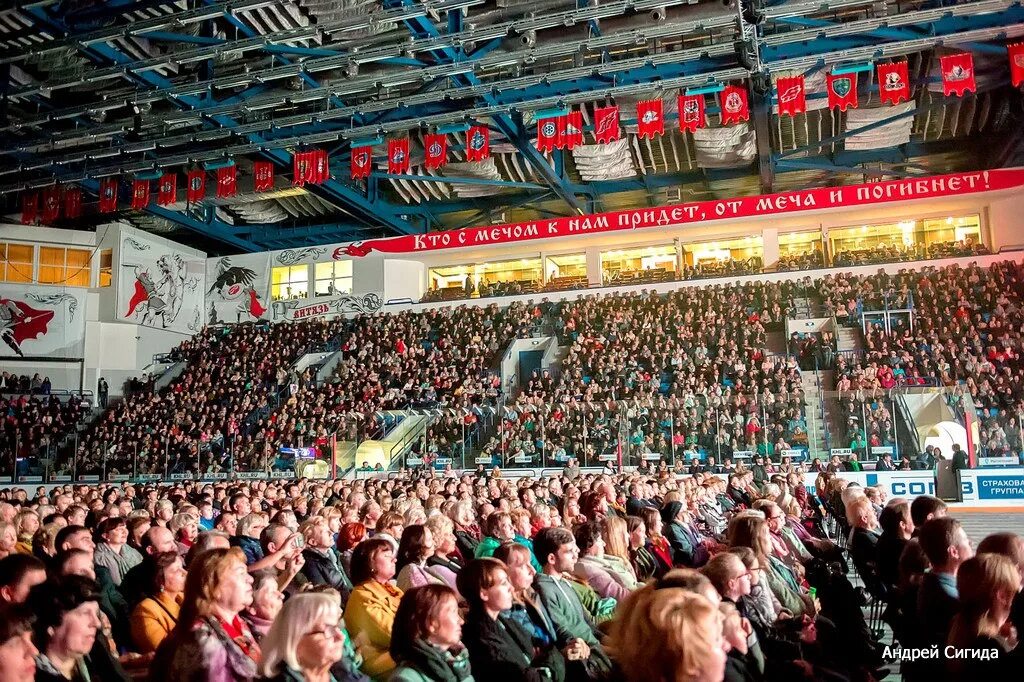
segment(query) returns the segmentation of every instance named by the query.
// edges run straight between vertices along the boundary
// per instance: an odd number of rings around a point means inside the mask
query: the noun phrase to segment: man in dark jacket
[[[670,502],[662,509],[663,533],[671,546],[673,557],[673,564],[677,567],[700,568],[706,564],[710,556],[701,536],[692,526],[690,517],[681,502]]]

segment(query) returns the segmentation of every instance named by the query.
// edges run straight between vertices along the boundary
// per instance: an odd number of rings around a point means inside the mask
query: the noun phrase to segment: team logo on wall
[[[154,275],[140,265],[125,265],[133,268],[135,276],[134,291],[124,315],[126,319],[134,318],[144,325],[153,325],[158,319],[163,329],[173,324],[181,311],[187,276],[187,267],[183,258],[176,254],[170,257],[165,255],[157,259],[157,271]]]
[[[268,310],[253,286],[257,278],[256,272],[249,268],[241,266],[232,266],[230,258],[221,258],[217,264],[218,275],[207,292],[207,296],[216,297],[223,301],[237,301],[236,316],[238,322],[246,321],[250,318],[259,319]],[[210,324],[215,324],[222,321],[217,314],[215,302],[211,302],[210,309]]]
[[[902,76],[896,72],[891,72],[887,74],[884,86],[885,90],[892,92],[902,90],[905,86]]]

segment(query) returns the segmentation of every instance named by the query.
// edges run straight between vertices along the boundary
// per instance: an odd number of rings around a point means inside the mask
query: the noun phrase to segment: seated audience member
[[[0,560],[0,604],[21,604],[26,600],[32,587],[45,581],[47,576],[46,566],[40,559],[28,554],[14,553]]]
[[[879,539],[878,520],[869,497],[859,496],[850,501],[846,506],[847,520],[851,527],[848,545],[850,553],[857,570],[870,593],[878,597],[884,597],[884,589],[878,574],[878,551],[877,547]]]
[[[35,660],[39,652],[33,642],[32,633],[33,616],[27,606],[3,602],[0,606],[0,680],[14,682],[28,682],[36,679],[36,665]]]
[[[662,533],[663,525],[660,511],[652,508],[643,508],[640,514],[645,526],[647,536],[644,547],[656,562],[652,573],[653,577],[660,577],[673,567],[672,554],[672,549],[667,538]]]
[[[394,620],[390,649],[391,655],[397,665],[390,678],[391,682],[426,682],[430,681],[455,682],[474,680],[470,665],[470,655],[463,643],[462,621],[455,592],[444,584],[428,584],[411,589],[403,595]]]
[[[281,609],[262,641],[262,659],[259,666],[261,679],[271,682],[316,682],[333,679],[332,670],[343,658],[345,651],[345,634],[341,610],[336,598],[324,593],[303,593],[292,596]]]
[[[273,571],[265,570],[252,573],[253,581],[253,600],[240,614],[241,618],[246,624],[256,639],[261,645],[263,640],[281,609],[284,602],[284,594],[279,587],[278,578]]]
[[[108,642],[101,634],[102,623],[98,601],[99,595],[94,581],[77,576],[52,578],[33,588],[26,603],[35,617],[34,629],[35,643],[40,652],[36,662],[37,669],[35,678],[36,682],[65,682],[69,680],[128,680],[127,676],[111,655]]]
[[[674,682],[719,682],[725,676],[727,644],[723,642],[722,619],[717,607],[702,595],[680,588],[660,588],[648,585],[631,594],[624,603],[617,619],[613,622],[608,638],[608,647],[613,660],[629,679],[646,680],[670,680]]]
[[[879,517],[880,534],[877,545],[877,562],[878,576],[887,593],[894,593],[899,584],[899,561],[914,531],[914,526],[910,511],[910,502],[897,498],[890,501],[883,509]]]
[[[386,679],[396,666],[390,654],[391,637],[395,617],[403,592],[391,583],[395,573],[395,559],[393,545],[389,539],[374,537],[364,541],[357,546],[352,557],[352,578],[355,585],[344,612],[346,626],[364,661],[363,672],[374,678]]]
[[[342,596],[343,604],[347,602],[348,597],[353,588],[353,584],[341,565],[334,550],[335,542],[326,519],[320,515],[308,519],[300,525],[300,532],[305,541],[305,548],[302,552],[304,563],[300,570],[309,583],[329,585],[339,591]]]
[[[660,513],[664,524],[664,532],[672,551],[672,558],[673,566],[680,567],[698,568],[704,565],[710,556],[701,536],[693,527],[690,514],[681,502],[668,502]]]
[[[1012,657],[1008,655],[1017,642],[1007,640],[1004,629],[1010,614],[1011,607],[1021,588],[1021,574],[1014,562],[1005,556],[994,554],[985,554],[967,559],[959,567],[956,580],[959,599],[958,610],[952,621],[947,643],[953,650],[954,655],[950,657],[948,648],[943,650],[949,680],[1001,680],[1018,679],[1024,669],[1018,656]],[[991,658],[982,659],[970,654],[981,651],[996,652]]]
[[[426,559],[426,571],[431,575],[450,587],[456,590],[456,576],[464,565],[463,558],[459,555],[453,521],[443,514],[434,514],[427,519],[426,526],[431,532],[435,551]]]
[[[399,513],[392,511],[382,513],[376,524],[374,537],[386,540],[391,544],[393,552],[397,554],[399,542],[399,539],[404,531],[405,523],[404,517]]]
[[[184,594],[186,572],[181,558],[177,552],[168,552],[154,556],[154,583],[147,592],[147,597],[140,602],[132,612],[129,620],[134,651],[144,654],[155,652],[159,645],[175,627],[179,617],[180,607]]]
[[[125,519],[118,517],[109,517],[100,522],[94,535],[95,548],[94,553],[94,560],[97,565],[107,568],[115,585],[120,585],[123,578],[128,571],[142,561],[142,556],[134,549],[127,544],[128,536],[128,531]]]
[[[1022,576],[1022,586],[1024,586],[1024,537],[1010,532],[1000,532],[989,535],[978,544],[976,554],[997,554],[1007,557],[1016,565]],[[1019,635],[1024,632],[1024,589],[1015,596],[1009,619]],[[1024,654],[1024,649],[1020,653]]]
[[[564,649],[572,640],[581,639],[591,650],[584,664],[588,671],[606,671],[610,669],[609,662],[599,640],[598,631],[591,615],[584,607],[576,592],[564,576],[573,571],[579,557],[579,552],[572,534],[564,528],[554,527],[541,530],[534,540],[535,551],[544,571],[534,578],[534,587],[539,601],[547,612],[555,629],[559,648]]]
[[[515,540],[515,531],[511,516],[508,512],[494,511],[486,519],[484,527],[486,535],[476,547],[474,558],[490,557],[501,543]]]
[[[164,527],[154,525],[145,534],[142,541],[143,561],[129,570],[118,587],[129,607],[133,607],[144,598],[153,580],[153,574],[155,567],[153,557],[157,554],[174,551],[178,549],[172,533]]]
[[[797,617],[814,614],[814,607],[811,600],[803,590],[799,579],[790,568],[771,554],[772,548],[766,520],[760,512],[749,511],[738,515],[731,520],[728,531],[729,547],[745,547],[752,550],[759,566],[763,569],[763,575],[766,579],[766,584],[773,598],[785,609]]]
[[[227,549],[215,549],[197,556],[186,577],[185,590],[176,626],[158,648],[150,668],[149,680],[171,682],[194,679],[212,679],[239,682],[255,679],[260,650],[255,638],[239,615],[252,601],[252,578],[247,569],[245,556],[238,547]]]
[[[630,567],[618,557],[606,554],[601,521],[590,521],[581,525],[576,529],[575,538],[579,553],[579,558],[574,569],[576,576],[584,580],[603,598],[612,598],[619,601],[638,586]]]
[[[748,636],[751,627],[740,614],[734,604],[722,603],[718,606],[722,617],[723,639],[728,648],[723,682],[756,682],[763,679],[763,671],[756,658],[750,651]]]
[[[415,524],[406,527],[400,540],[396,561],[397,574],[396,583],[399,588],[406,592],[409,588],[431,584],[442,584],[442,580],[436,577],[427,569],[426,562],[434,553],[435,548],[433,534],[427,526]]]
[[[557,650],[550,646],[539,648],[534,646],[534,628],[526,629],[521,619],[513,615],[514,591],[506,566],[500,560],[484,558],[472,561],[460,572],[458,580],[460,591],[469,608],[466,621],[465,640],[477,679],[520,680],[539,680],[564,679],[564,664]]]

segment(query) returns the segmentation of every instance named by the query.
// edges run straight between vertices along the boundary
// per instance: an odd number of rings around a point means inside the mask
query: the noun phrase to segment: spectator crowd
[[[594,475],[569,464],[559,476],[507,479],[497,470],[439,475],[428,469],[360,480],[78,485],[0,491],[0,682],[33,680],[394,681],[508,680],[643,681],[877,680],[898,664],[905,679],[1016,679],[1024,670],[1015,632],[1020,625],[1024,539],[999,532],[974,545],[936,497],[886,500],[881,488],[864,488],[824,471],[812,483],[798,467],[783,471],[737,467],[727,476],[665,471]],[[884,605],[892,640],[864,616],[869,601]],[[936,645],[941,656],[918,660],[909,653]]]

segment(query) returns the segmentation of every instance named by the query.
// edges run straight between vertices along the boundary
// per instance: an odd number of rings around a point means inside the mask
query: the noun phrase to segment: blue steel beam
[[[328,199],[339,202],[357,218],[369,224],[383,224],[402,234],[412,234],[418,231],[397,212],[402,208],[380,202],[372,203],[350,187],[330,179],[316,188]],[[82,52],[92,60],[103,63],[107,62],[117,64],[132,61],[125,55],[107,44],[98,44],[88,47],[82,47]],[[145,87],[161,89],[168,89],[172,83],[152,72],[129,73],[136,82]],[[26,10],[39,21],[66,35],[70,35],[70,30],[58,20],[49,16],[42,7],[33,7]],[[282,149],[265,151],[265,155],[280,165],[290,168],[292,164],[292,154]],[[230,130],[239,124],[233,119],[223,115],[210,117],[209,121],[217,126]],[[181,107],[197,108],[203,104],[202,100],[189,96],[174,99]],[[266,141],[257,134],[247,134],[246,139],[253,144],[261,144]]]
[[[508,114],[500,114],[492,117],[494,124],[517,148],[526,160],[548,183],[554,192],[578,214],[584,213],[585,209],[570,189],[567,182],[557,174],[543,154],[526,138],[525,126],[513,120]],[[440,38],[441,34],[431,20],[424,16],[404,20],[405,24],[414,37]],[[466,57],[460,50],[444,47],[433,51],[441,63],[457,63]],[[472,73],[466,73],[451,76],[452,80],[472,86],[478,86],[482,82]],[[414,0],[395,0],[385,6],[412,6]],[[494,106],[499,102],[492,93],[481,98],[488,106]]]

